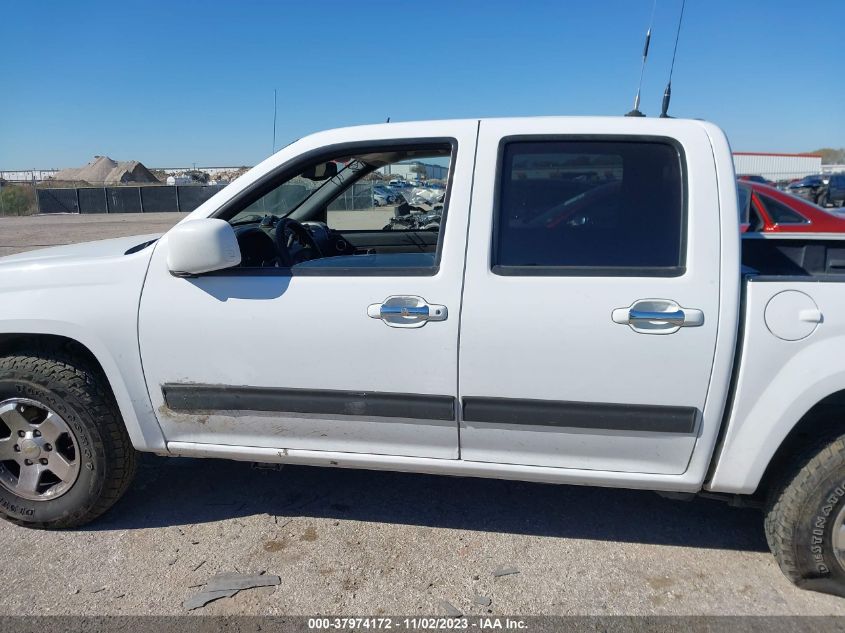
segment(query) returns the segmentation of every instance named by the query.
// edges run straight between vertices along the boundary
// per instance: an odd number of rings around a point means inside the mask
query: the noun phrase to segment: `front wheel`
[[[135,455],[114,399],[104,378],[99,372],[62,350],[40,350],[20,353],[0,358],[0,515],[17,524],[40,528],[71,528],[90,522],[110,508],[127,489],[135,470]]]
[[[783,573],[799,587],[845,597],[845,435],[819,443],[802,457],[797,457],[792,466],[772,488],[768,496],[765,520],[765,530],[768,543]]]

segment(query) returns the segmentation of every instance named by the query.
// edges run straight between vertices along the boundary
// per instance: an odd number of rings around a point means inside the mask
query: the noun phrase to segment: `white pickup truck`
[[[77,527],[106,511],[129,486],[138,450],[160,454],[650,489],[677,496],[703,494],[763,506],[768,541],[785,575],[803,587],[844,595],[845,587],[845,241],[816,235],[740,240],[735,172],[727,139],[713,124],[690,120],[623,118],[523,118],[380,124],[318,133],[291,144],[217,194],[165,234],[59,247],[0,258],[0,513],[18,524],[51,528]],[[389,218],[436,210],[406,205],[375,208],[357,193],[365,184],[389,179],[393,164],[417,170],[448,167],[448,187],[438,221],[424,230]]]

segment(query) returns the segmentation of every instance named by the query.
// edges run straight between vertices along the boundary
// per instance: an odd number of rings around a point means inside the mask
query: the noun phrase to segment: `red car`
[[[803,232],[810,233],[845,232],[845,217],[829,212],[814,204],[781,191],[773,187],[746,180],[738,180],[737,185],[739,201],[741,232]]]

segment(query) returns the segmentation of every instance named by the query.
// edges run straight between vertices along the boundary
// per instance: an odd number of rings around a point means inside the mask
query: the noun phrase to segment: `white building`
[[[419,162],[404,162],[387,165],[378,171],[387,176],[400,177],[406,180],[425,179],[423,180],[446,179],[450,170],[447,166]],[[424,174],[418,172],[421,166],[424,170]]]
[[[12,182],[27,182],[47,180],[57,173],[58,169],[46,169],[40,170],[37,169],[33,170],[0,170],[0,179]]]
[[[800,178],[809,175],[821,173],[822,169],[821,162],[823,157],[813,154],[759,153],[745,152],[734,152],[733,156],[736,175],[758,175],[772,181],[789,180]]]
[[[172,175],[167,177],[166,184],[171,186],[176,185],[188,185],[194,183],[193,179],[189,176],[174,176]]]

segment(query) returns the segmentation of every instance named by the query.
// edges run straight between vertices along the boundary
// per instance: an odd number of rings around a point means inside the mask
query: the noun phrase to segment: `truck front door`
[[[460,299],[477,125],[477,121],[351,128],[304,139],[280,152],[264,175],[244,176],[252,181],[208,214],[228,220],[237,234],[242,254],[241,267],[187,278],[172,276],[167,267],[167,235],[156,246],[142,295],[139,318],[140,350],[149,393],[168,444],[190,444],[195,450],[206,444],[298,451],[328,451],[452,459],[457,458],[457,348]],[[395,208],[374,207],[372,185],[391,173],[425,173],[431,179],[430,203],[424,203],[426,225],[393,221]],[[285,218],[297,219],[312,238],[286,234],[284,240],[318,242],[297,250],[293,263],[277,260],[278,232]],[[320,180],[329,163],[337,166],[337,175]]]

